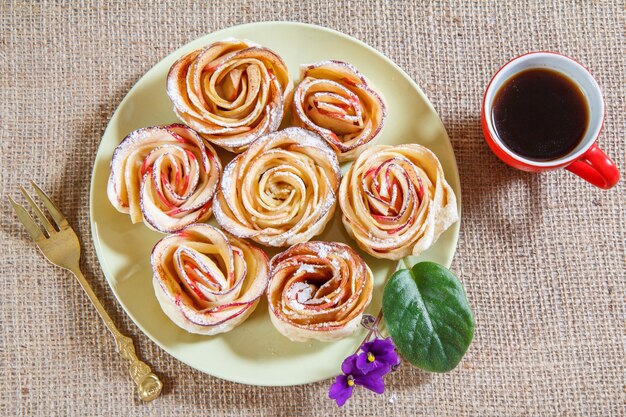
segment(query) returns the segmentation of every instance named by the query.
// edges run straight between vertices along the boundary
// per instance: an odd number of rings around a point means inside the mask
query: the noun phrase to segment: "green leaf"
[[[392,275],[385,287],[383,297],[383,315],[388,330],[400,354],[413,365],[424,370],[434,372],[446,372],[455,368],[466,352],[472,340],[474,331],[474,318],[463,287],[457,277],[445,267],[433,262],[419,262],[410,269],[399,270]]]

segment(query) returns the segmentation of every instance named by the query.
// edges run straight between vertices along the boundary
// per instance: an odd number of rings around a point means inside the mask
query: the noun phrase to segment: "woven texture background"
[[[492,155],[480,134],[479,109],[484,88],[495,70],[510,58],[530,50],[553,50],[575,57],[592,70],[604,92],[608,111],[600,144],[626,174],[624,132],[626,125],[626,5],[623,0],[510,2],[362,1],[205,1],[142,2],[131,6],[110,3],[1,1],[0,6],[0,136],[1,140],[0,297],[0,415],[199,415],[298,416],[342,414],[404,416],[427,415],[626,415],[626,298],[626,180],[610,191],[600,191],[565,171],[536,175],[511,170]],[[330,381],[290,388],[257,388],[230,383],[197,372],[162,352],[132,324],[112,295],[100,271],[90,239],[88,212],[88,192],[92,165],[100,138],[115,108],[136,80],[163,57],[194,38],[228,26],[265,20],[293,20],[319,24],[347,33],[382,51],[418,82],[437,109],[454,145],[463,187],[463,217],[460,240],[453,267],[465,284],[477,321],[475,339],[463,363],[451,374],[431,375],[405,366],[388,378],[388,391],[381,397],[361,390],[340,412],[326,396]],[[140,354],[165,381],[164,395],[152,404],[140,404],[112,340],[74,279],[44,261],[10,211],[6,196],[17,196],[28,179],[35,179],[61,205],[82,238],[86,276],[122,330],[134,338]]]

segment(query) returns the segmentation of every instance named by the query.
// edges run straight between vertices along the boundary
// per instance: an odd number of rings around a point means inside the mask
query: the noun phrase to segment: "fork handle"
[[[152,401],[160,395],[162,388],[162,383],[146,363],[138,359],[132,339],[122,334],[117,328],[81,272],[78,266],[70,269],[77,279],[90,300],[114,338],[116,343],[116,347],[121,356],[131,362],[129,372],[136,385],[140,399],[146,402]]]

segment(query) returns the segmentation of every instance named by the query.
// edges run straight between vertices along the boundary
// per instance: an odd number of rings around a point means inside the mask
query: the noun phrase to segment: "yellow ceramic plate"
[[[149,230],[143,223],[132,225],[128,216],[117,212],[107,199],[106,190],[110,161],[114,149],[129,132],[141,127],[171,123],[177,120],[165,90],[166,75],[172,63],[186,52],[229,37],[249,39],[272,49],[284,59],[295,81],[299,75],[299,65],[329,59],[343,60],[352,63],[364,73],[384,96],[388,105],[388,118],[379,138],[380,144],[420,143],[432,149],[441,160],[447,179],[455,191],[460,203],[460,188],[456,162],[448,136],[434,109],[417,85],[396,65],[380,53],[363,43],[333,30],[299,23],[279,22],[265,22],[242,25],[218,31],[187,44],[158,63],[141,78],[125,97],[109,122],[96,157],[91,186],[90,207],[92,234],[97,254],[110,287],[128,314],[144,333],[171,355],[191,366],[210,375],[241,383],[271,386],[305,384],[338,375],[342,360],[354,351],[364,336],[364,330],[348,339],[332,343],[312,342],[298,343],[290,341],[275,330],[269,319],[266,300],[262,300],[253,314],[240,326],[226,334],[210,337],[187,333],[172,323],[161,310],[153,292],[151,281],[150,253],[154,245],[163,235]],[[440,237],[436,244],[419,258],[450,266],[457,242],[459,227],[458,222]],[[375,315],[380,309],[384,280],[396,269],[397,263],[363,256],[375,275],[374,295],[368,312]],[[317,240],[340,241],[356,247],[346,233],[340,219],[340,210],[336,210],[336,216]],[[221,157],[224,164],[233,156],[222,152]],[[267,250],[269,256],[276,252]]]

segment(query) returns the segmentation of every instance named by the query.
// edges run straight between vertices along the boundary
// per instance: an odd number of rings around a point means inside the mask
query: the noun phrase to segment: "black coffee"
[[[492,109],[492,117],[495,129],[501,141],[512,151],[524,157],[541,161],[558,159],[572,151],[583,140],[589,121],[589,111],[586,99],[578,86],[566,76],[556,71],[545,69],[528,69],[511,77],[500,87],[495,96]]]

